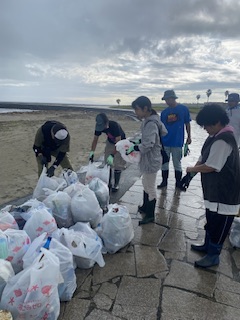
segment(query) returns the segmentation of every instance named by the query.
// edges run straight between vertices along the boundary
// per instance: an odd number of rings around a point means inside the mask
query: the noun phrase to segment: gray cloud
[[[184,101],[195,100],[196,93],[204,94],[207,89],[211,87],[216,100],[222,97],[221,90],[240,91],[239,72],[239,58],[240,0],[234,0],[170,0],[123,0],[119,1],[105,0],[50,0],[10,0],[0,2],[0,39],[1,43],[0,60],[0,100],[46,101],[44,102],[82,102],[115,103],[115,97],[121,97],[122,102],[130,103],[132,98],[140,94],[145,94],[156,100],[166,88],[175,88]]]

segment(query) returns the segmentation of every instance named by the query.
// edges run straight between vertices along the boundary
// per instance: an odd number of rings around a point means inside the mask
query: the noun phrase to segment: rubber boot
[[[182,171],[176,171],[175,169],[175,173],[176,185],[175,183],[176,188],[181,188],[181,181],[182,175]]]
[[[138,206],[138,212],[142,214],[145,213],[146,213],[147,205],[147,203],[149,199],[149,196],[144,190],[143,195],[143,204],[142,206]]]
[[[119,170],[114,170],[114,186],[112,188],[112,192],[117,192],[119,188],[119,183],[121,175],[121,171]]]
[[[191,249],[196,251],[203,252],[207,253],[208,249],[208,246],[210,238],[208,233],[206,231],[205,235],[205,239],[203,244],[201,245],[195,244],[191,244]]]
[[[109,177],[109,182],[108,184],[109,192],[113,191],[112,190],[112,170],[110,166]]]
[[[210,241],[209,240],[208,250],[207,255],[206,255],[201,259],[195,262],[195,267],[199,267],[206,268],[218,265],[219,263],[219,257],[223,245],[219,244],[215,244]]]
[[[169,170],[162,170],[162,181],[160,185],[157,185],[157,189],[159,189],[163,188],[167,186],[167,182],[169,174]]]
[[[152,200],[147,202],[147,206],[146,213],[145,217],[140,221],[139,220],[139,225],[146,224],[151,223],[149,222],[154,222],[154,215],[156,203],[156,199],[154,199]]]

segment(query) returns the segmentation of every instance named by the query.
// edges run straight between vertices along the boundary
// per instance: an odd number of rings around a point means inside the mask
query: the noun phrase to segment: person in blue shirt
[[[160,118],[169,133],[166,136],[162,137],[162,141],[165,150],[170,160],[170,154],[172,157],[173,164],[175,171],[176,187],[179,188],[181,187],[182,168],[181,164],[182,154],[182,149],[184,142],[184,132],[186,127],[187,136],[186,143],[191,145],[191,128],[190,123],[191,119],[190,114],[188,109],[185,105],[181,104],[176,101],[178,98],[173,90],[166,90],[162,98],[166,103],[169,106],[161,112]],[[167,184],[169,173],[169,162],[167,162],[162,165],[162,180],[161,184],[156,187],[160,189],[167,186]]]

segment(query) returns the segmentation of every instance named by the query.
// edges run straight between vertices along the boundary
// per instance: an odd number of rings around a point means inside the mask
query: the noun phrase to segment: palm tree
[[[225,99],[227,99],[229,94],[229,91],[227,89],[225,92]]]
[[[199,102],[199,100],[201,96],[200,95],[199,93],[196,97],[197,101],[197,105]]]
[[[212,93],[212,90],[210,89],[208,89],[206,93],[207,97],[207,103],[209,100],[209,98]]]
[[[119,99],[116,100],[116,101],[118,105],[120,104],[121,100]]]

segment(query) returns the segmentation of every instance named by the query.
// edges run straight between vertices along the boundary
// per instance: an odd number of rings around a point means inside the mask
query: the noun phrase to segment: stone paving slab
[[[168,187],[157,191],[157,202],[155,212],[155,222],[147,225],[138,226],[138,222],[143,217],[137,212],[138,206],[142,204],[143,191],[141,179],[137,179],[131,187],[121,198],[118,203],[127,207],[131,217],[134,230],[134,239],[124,248],[112,255],[104,255],[105,265],[102,269],[97,265],[88,270],[76,269],[78,287],[71,301],[66,303],[61,303],[61,309],[60,320],[78,319],[95,320],[103,319],[110,320],[226,320],[240,320],[240,249],[234,249],[227,238],[220,257],[220,265],[205,270],[194,267],[194,262],[202,257],[202,254],[191,250],[191,243],[203,242],[204,234],[205,212],[199,175],[193,178],[187,192],[181,192],[175,188],[174,169],[170,167]],[[192,157],[183,158],[183,167],[196,162],[198,157],[193,153]],[[201,147],[201,141],[194,141],[191,150]],[[157,178],[157,183],[161,183],[161,172],[159,171]]]

